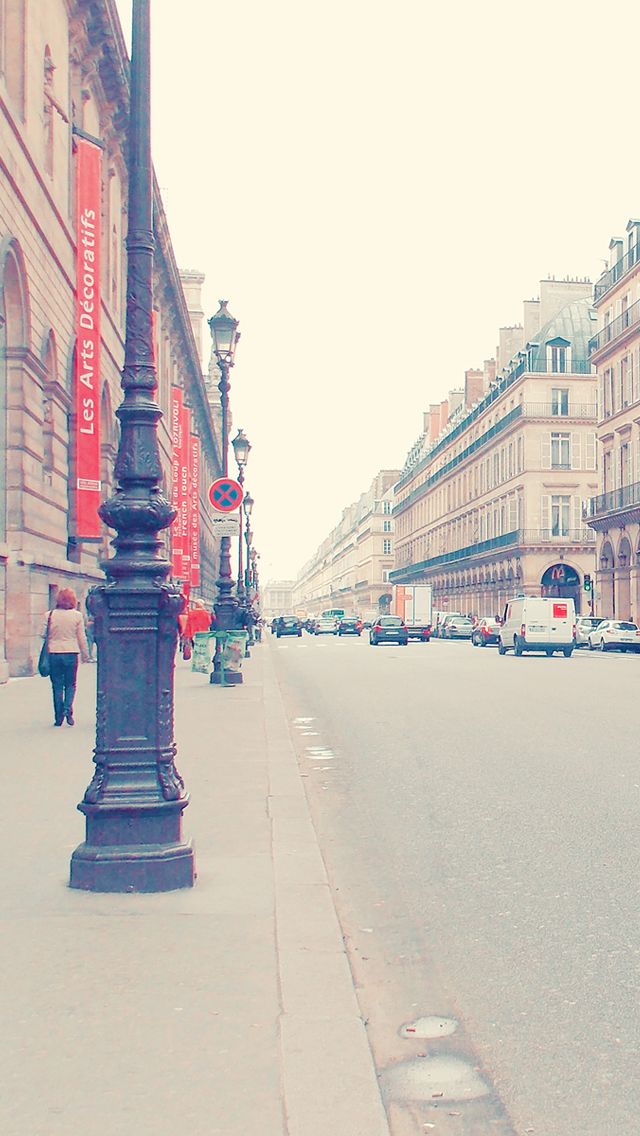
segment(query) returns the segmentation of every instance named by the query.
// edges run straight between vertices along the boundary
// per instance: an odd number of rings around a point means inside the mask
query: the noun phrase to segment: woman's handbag
[[[50,658],[48,646],[50,626],[51,622],[51,612],[49,612],[45,637],[44,637],[38,661],[38,672],[43,677],[50,677]]]

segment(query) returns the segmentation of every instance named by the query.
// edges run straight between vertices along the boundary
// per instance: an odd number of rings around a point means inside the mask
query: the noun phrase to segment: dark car
[[[373,624],[370,630],[369,637],[370,644],[376,646],[380,643],[389,642],[404,645],[408,645],[408,633],[406,625],[402,619],[398,616],[382,616]]]
[[[491,644],[497,645],[500,637],[500,623],[494,619],[482,618],[474,625],[471,637],[471,641],[473,645],[482,647]]]
[[[282,616],[277,619],[275,632],[277,638],[286,635],[291,635],[302,636],[302,627],[300,622],[296,617],[290,616]]]
[[[338,627],[338,636],[349,635],[361,636],[362,624],[360,620],[354,617],[345,617],[340,620]]]
[[[431,624],[407,624],[408,640],[415,640],[423,642],[429,642],[432,634],[432,629]]]

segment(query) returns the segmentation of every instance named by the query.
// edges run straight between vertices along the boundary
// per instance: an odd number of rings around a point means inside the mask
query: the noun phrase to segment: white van
[[[549,657],[556,651],[562,651],[566,657],[571,657],[576,643],[576,619],[573,599],[558,598],[522,597],[511,599],[505,606],[499,641],[499,654],[504,655],[509,648],[518,656],[529,651],[545,652]]]

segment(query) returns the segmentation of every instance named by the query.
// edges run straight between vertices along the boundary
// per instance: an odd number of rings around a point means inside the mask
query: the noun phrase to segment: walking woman
[[[48,630],[48,647],[50,658],[50,676],[53,694],[54,714],[54,725],[60,727],[65,719],[70,726],[74,726],[73,703],[75,694],[78,663],[78,656],[81,652],[84,662],[90,661],[83,617],[80,611],[76,609],[77,599],[72,589],[64,588],[58,592],[56,606],[47,616],[46,635]]]

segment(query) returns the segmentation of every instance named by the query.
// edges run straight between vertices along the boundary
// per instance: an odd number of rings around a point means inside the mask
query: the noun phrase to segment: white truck
[[[567,657],[571,657],[576,644],[576,618],[573,598],[533,597],[519,596],[506,603],[500,633],[499,654],[503,655],[511,648],[517,657],[531,651],[544,652],[549,657],[556,651],[561,652]]]
[[[409,639],[417,639],[423,641],[428,641],[431,633],[432,611],[432,586],[428,584],[417,584],[413,585],[394,585],[393,613],[400,616],[407,625]]]

